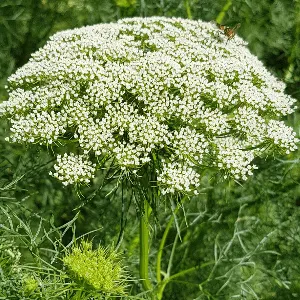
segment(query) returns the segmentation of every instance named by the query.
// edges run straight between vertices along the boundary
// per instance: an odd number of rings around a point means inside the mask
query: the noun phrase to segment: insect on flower
[[[227,38],[227,44],[228,40],[229,40],[233,39],[235,35],[237,30],[241,25],[240,23],[237,24],[233,27],[232,28],[224,25],[222,25],[218,23],[217,22],[217,27],[221,30],[222,30],[224,34]]]

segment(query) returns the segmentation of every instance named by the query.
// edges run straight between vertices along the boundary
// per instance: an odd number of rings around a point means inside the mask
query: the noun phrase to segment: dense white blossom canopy
[[[66,153],[58,158],[53,175],[65,184],[86,183],[93,177],[97,168],[97,158],[107,154],[112,155],[122,169],[136,171],[155,159],[160,161],[157,165],[157,182],[163,193],[193,191],[199,186],[201,170],[206,167],[212,167],[223,172],[224,177],[231,177],[237,180],[245,180],[256,167],[252,162],[255,157],[266,152],[278,152],[287,154],[296,149],[297,139],[294,132],[279,119],[293,112],[294,99],[284,93],[285,85],[274,77],[247,48],[245,42],[237,36],[230,40],[212,23],[174,18],[153,17],[125,19],[111,24],[102,24],[60,32],[51,37],[49,42],[34,54],[28,63],[16,71],[8,80],[9,99],[1,104],[0,113],[10,119],[11,125],[9,141],[52,145],[53,149],[64,146],[66,140],[75,144],[80,154]]]

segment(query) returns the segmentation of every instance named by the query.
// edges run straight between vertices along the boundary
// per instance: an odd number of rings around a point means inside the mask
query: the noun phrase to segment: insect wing
[[[231,29],[234,31],[236,31],[239,27],[240,29],[241,23],[238,23]]]
[[[222,25],[218,23],[216,23],[217,27],[221,30],[225,30],[226,28],[226,26],[224,25]]]

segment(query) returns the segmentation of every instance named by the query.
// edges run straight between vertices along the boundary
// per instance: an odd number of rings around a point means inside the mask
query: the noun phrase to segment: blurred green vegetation
[[[175,239],[177,246],[172,265],[172,274],[197,266],[194,270],[176,278],[166,287],[163,299],[300,299],[300,155],[297,151],[289,156],[256,161],[259,168],[255,175],[241,186],[233,182],[223,182],[209,173],[203,174],[201,194],[185,204],[177,223],[181,230],[181,241],[178,241],[176,226],[170,230],[164,255],[164,268],[168,267],[168,261]],[[8,127],[6,121],[1,120],[0,135],[0,236],[1,240],[0,257],[0,299],[71,299],[70,296],[54,296],[48,288],[54,282],[63,292],[63,279],[55,277],[55,269],[61,269],[61,264],[55,259],[63,255],[65,247],[82,235],[92,239],[94,243],[108,246],[122,241],[120,248],[132,279],[129,291],[132,296],[141,293],[141,286],[138,280],[138,211],[131,201],[131,196],[119,189],[107,196],[107,194],[116,183],[100,173],[92,185],[81,190],[63,187],[59,182],[48,175],[53,163],[53,158],[49,149],[31,146],[7,144],[4,140]],[[300,0],[235,0],[159,0],[0,0],[0,99],[6,99],[7,95],[4,88],[7,77],[28,61],[30,55],[45,43],[49,37],[57,31],[104,22],[113,22],[124,17],[161,15],[215,21],[218,16],[224,24],[242,23],[237,33],[247,41],[252,52],[262,60],[270,71],[287,84],[286,92],[300,101]],[[161,203],[152,221],[152,249],[150,259],[155,255],[168,219],[171,214],[167,203]],[[34,280],[27,274],[34,274],[46,286],[37,293],[27,285]],[[286,120],[299,135],[300,116],[297,112]],[[28,266],[49,266],[43,274],[37,273]],[[9,255],[7,249],[13,249],[11,253],[21,253],[20,260],[14,259],[17,254]],[[153,259],[150,267],[156,265]]]

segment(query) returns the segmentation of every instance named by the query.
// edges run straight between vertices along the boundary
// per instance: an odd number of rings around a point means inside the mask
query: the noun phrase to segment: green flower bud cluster
[[[63,259],[64,264],[70,272],[71,276],[80,286],[85,285],[91,289],[100,291],[107,294],[125,294],[126,279],[125,277],[126,273],[121,265],[119,256],[117,252],[100,247],[96,250],[92,250],[92,242],[82,241],[79,246],[74,246],[70,252]]]

